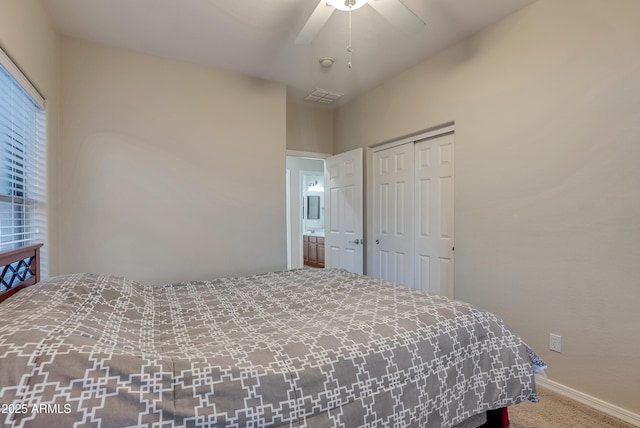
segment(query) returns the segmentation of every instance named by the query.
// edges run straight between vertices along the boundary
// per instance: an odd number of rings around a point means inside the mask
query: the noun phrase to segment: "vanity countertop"
[[[303,235],[314,236],[320,237],[324,237],[325,235],[324,230],[317,230],[309,231],[311,230],[307,230],[303,232]]]

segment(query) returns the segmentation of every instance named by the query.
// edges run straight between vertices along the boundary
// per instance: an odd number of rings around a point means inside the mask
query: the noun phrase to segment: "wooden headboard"
[[[0,252],[0,302],[4,301],[24,287],[37,283],[40,279],[40,249],[43,244],[37,244],[3,252]]]

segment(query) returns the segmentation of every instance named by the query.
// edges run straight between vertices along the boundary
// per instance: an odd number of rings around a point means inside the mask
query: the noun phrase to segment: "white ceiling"
[[[352,13],[353,69],[347,67],[348,13],[336,11],[310,45],[296,45],[293,41],[317,5],[319,0],[42,0],[58,32],[65,35],[111,46],[236,72],[287,84],[288,98],[300,100],[317,88],[344,94],[342,98],[329,106],[340,105],[362,92],[380,84],[391,76],[420,62],[429,56],[522,8],[536,0],[401,0],[427,24],[421,31],[408,36],[392,25],[368,4]],[[335,57],[335,65],[328,71],[320,67],[319,59],[325,56]]]

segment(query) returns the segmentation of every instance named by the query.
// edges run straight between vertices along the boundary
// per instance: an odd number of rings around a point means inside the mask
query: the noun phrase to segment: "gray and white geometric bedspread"
[[[107,427],[141,426],[318,427],[450,427],[475,414],[527,400],[537,401],[531,361],[536,355],[494,315],[461,302],[339,270],[298,270],[254,276],[148,287],[120,277],[79,274],[54,278],[23,290],[0,305],[0,420],[7,426],[84,426]]]

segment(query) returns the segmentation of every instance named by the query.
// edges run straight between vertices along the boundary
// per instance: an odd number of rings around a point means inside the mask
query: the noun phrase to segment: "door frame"
[[[451,133],[455,134],[455,125],[453,121],[439,126],[427,129],[427,130],[406,136],[371,145],[366,148],[365,159],[366,182],[365,203],[365,236],[369,237],[373,237],[375,233],[374,226],[374,214],[373,210],[374,190],[374,166],[373,155],[375,152],[387,149],[408,143],[414,143],[419,140],[434,138]],[[375,243],[373,239],[365,239],[364,273],[370,275],[374,272],[375,252]],[[455,218],[455,195],[454,197],[454,220]],[[455,172],[454,174],[454,190],[455,188]],[[454,144],[454,159],[455,157],[455,146]],[[455,283],[455,270],[454,272],[454,285]]]
[[[285,176],[286,202],[287,210],[286,214],[287,244],[287,269],[292,269],[292,255],[291,251],[293,246],[292,241],[298,236],[294,233],[292,233],[294,226],[296,231],[300,231],[299,239],[302,240],[302,234],[301,234],[303,225],[301,217],[295,216],[292,215],[292,210],[302,210],[302,208],[294,206],[291,202],[291,180],[297,179],[286,166],[286,161],[285,164]],[[291,150],[286,150],[285,157],[307,158],[310,159],[324,160],[332,155],[330,154]],[[293,218],[300,218],[300,223],[297,227],[291,223]],[[300,253],[302,253],[302,245],[300,248]]]

